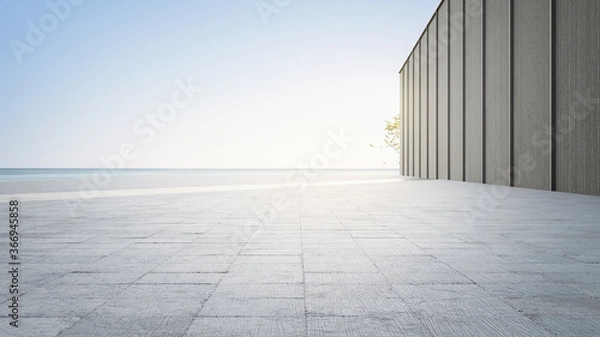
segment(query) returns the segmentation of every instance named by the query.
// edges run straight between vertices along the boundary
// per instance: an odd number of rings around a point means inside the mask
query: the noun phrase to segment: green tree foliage
[[[400,153],[400,115],[396,115],[391,119],[386,121],[386,125],[384,131],[384,142],[386,146],[391,148],[398,153]]]
[[[390,148],[394,150],[399,156],[400,152],[400,115],[396,115],[390,119],[385,121],[384,136],[384,145],[380,146],[369,144],[371,147],[384,148]],[[399,166],[399,160],[394,161],[394,165]],[[384,165],[391,164],[384,161]]]

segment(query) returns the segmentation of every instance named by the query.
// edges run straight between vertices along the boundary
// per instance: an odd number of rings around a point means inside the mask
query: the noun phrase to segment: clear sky
[[[80,168],[124,165],[133,168],[284,168],[308,165],[367,168],[384,167],[384,162],[393,162],[396,156],[391,149],[370,148],[369,144],[383,145],[383,122],[399,112],[399,86],[398,71],[436,8],[440,0],[164,0],[149,1],[117,0],[51,0],[47,1],[0,1],[0,167]]]

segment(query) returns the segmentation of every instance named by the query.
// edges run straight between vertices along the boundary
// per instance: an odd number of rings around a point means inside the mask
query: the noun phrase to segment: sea
[[[78,179],[82,177],[95,174],[107,170],[99,168],[0,168],[0,181],[28,181],[51,180],[63,180]],[[150,175],[242,175],[267,174],[285,174],[299,169],[293,168],[261,169],[188,169],[163,169],[149,168],[137,169],[115,169],[111,170],[111,175],[129,176]],[[316,170],[316,172],[328,174],[343,175],[347,174],[354,175],[393,175],[398,176],[398,168],[342,168],[340,169],[328,169]]]

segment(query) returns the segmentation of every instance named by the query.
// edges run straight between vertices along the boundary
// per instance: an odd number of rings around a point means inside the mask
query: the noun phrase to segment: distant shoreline
[[[303,170],[298,168],[276,168],[262,169],[258,168],[242,169],[235,168],[217,169],[183,169],[161,168],[127,168],[123,169],[114,169],[108,170],[112,176],[154,176],[177,175],[199,175],[203,176],[218,175],[283,175],[301,170]],[[101,172],[107,172],[106,168],[14,168],[4,169],[0,169],[0,182],[17,182],[51,180],[67,180],[78,179]],[[310,170],[311,173],[315,173],[327,175],[344,175],[348,174],[353,175],[398,175],[398,169],[394,168],[334,168],[332,169]]]

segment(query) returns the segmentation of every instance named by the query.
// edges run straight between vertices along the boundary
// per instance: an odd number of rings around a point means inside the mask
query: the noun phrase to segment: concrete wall
[[[419,176],[423,178],[428,178],[428,162],[429,158],[428,151],[428,124],[429,126],[428,117],[428,78],[428,64],[427,60],[428,56],[428,43],[427,34],[425,34],[420,46],[420,50],[421,54],[420,59],[420,104],[420,153],[421,163],[420,167],[421,171]]]
[[[519,76],[513,76],[513,125],[514,131],[513,164],[516,168],[513,173],[514,185],[531,188],[546,189],[551,189],[549,143],[537,144],[532,141],[530,130],[543,130],[545,126],[550,125],[550,34],[550,2],[546,0],[513,1],[513,73]],[[535,162],[529,168],[528,162]]]
[[[421,107],[421,80],[420,73],[421,75],[420,59],[421,43],[419,43],[415,51],[414,56],[413,68],[414,76],[414,80],[413,84],[414,88],[414,93],[413,97],[414,103],[414,124],[413,128],[414,132],[413,140],[414,144],[414,176],[421,177],[421,139],[420,135],[421,125],[421,116],[422,112]]]
[[[449,34],[450,41],[449,46],[449,108],[449,157],[450,179],[455,180],[463,180],[464,148],[463,144],[464,132],[463,128],[464,116],[464,19],[463,10],[464,0],[449,0],[450,25]]]
[[[484,94],[485,98],[484,108],[485,114],[484,121],[485,135],[483,139],[484,143],[484,182],[501,185],[510,185],[510,120],[510,32],[510,0],[485,0],[484,5],[484,60],[485,64],[484,85]]]
[[[413,139],[414,139],[414,127],[415,123],[414,118],[414,80],[413,61],[414,55],[410,55],[412,56],[409,58],[406,70],[407,72],[407,95],[406,99],[408,107],[407,113],[408,127],[407,133],[408,157],[408,175],[413,176],[415,175],[414,166],[415,162],[414,157],[414,149],[415,147]]]
[[[437,66],[438,70],[437,89],[437,97],[438,101],[437,108],[438,120],[437,137],[438,151],[437,163],[438,165],[437,170],[439,179],[449,179],[448,154],[449,147],[448,144],[448,133],[449,129],[448,116],[448,102],[449,76],[448,72],[449,68],[448,62],[449,58],[448,37],[449,37],[448,6],[448,1],[443,1],[438,10],[438,19],[437,23],[438,27],[438,50]],[[429,60],[429,62],[434,62],[434,60]]]
[[[428,37],[428,56],[427,60],[428,74],[428,128],[428,173],[427,177],[430,179],[437,179],[437,106],[437,23],[437,17],[434,17],[427,31]]]
[[[409,78],[408,73],[408,69],[404,69],[402,73],[403,77],[403,88],[402,86],[403,93],[401,105],[404,107],[404,118],[402,122],[404,131],[403,136],[403,148],[402,155],[404,159],[404,175],[409,175],[410,170],[409,167],[410,163],[409,156],[408,142],[409,132],[409,110],[408,95],[409,91],[408,89],[409,85],[408,80]]]
[[[600,19],[600,0],[443,0],[401,70],[402,146],[401,174],[434,179],[446,179],[600,195]]]
[[[555,118],[554,123],[556,127],[555,142],[555,185],[557,190],[593,194],[600,194],[600,48],[600,0],[583,0],[575,1],[555,0],[555,64],[554,68],[555,102]]]
[[[465,176],[465,180],[471,182],[483,182],[483,72],[483,20],[482,15],[465,15],[465,35],[464,39],[465,49],[464,87],[465,91],[464,111],[465,115]],[[481,10],[483,0],[465,0],[465,11],[468,13]]]

